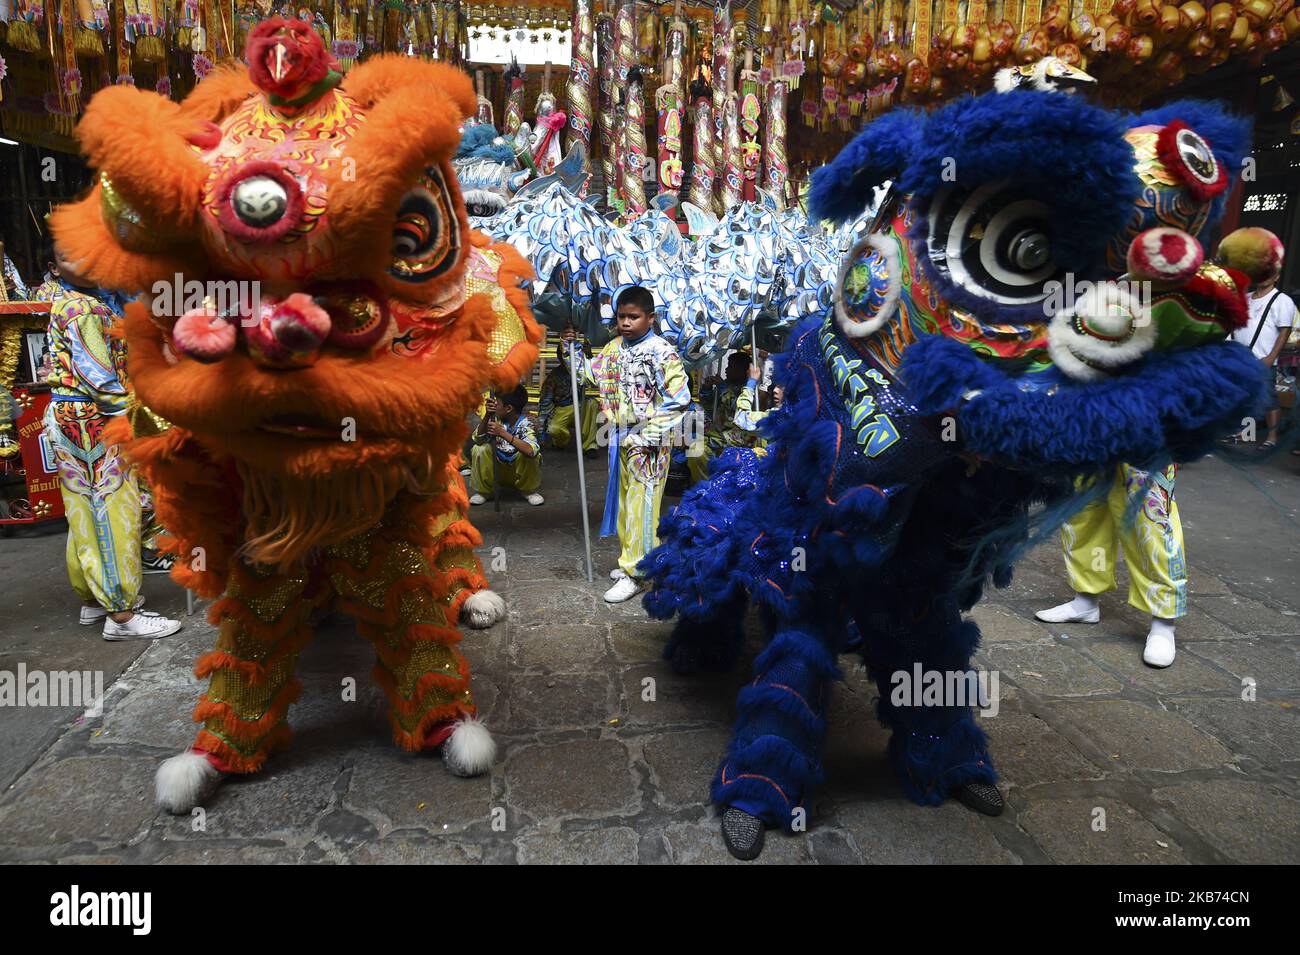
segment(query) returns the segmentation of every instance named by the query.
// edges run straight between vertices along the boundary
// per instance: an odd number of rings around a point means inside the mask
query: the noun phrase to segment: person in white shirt
[[[1295,324],[1297,309],[1293,300],[1276,286],[1281,273],[1285,250],[1277,236],[1264,228],[1239,228],[1223,238],[1218,249],[1219,264],[1239,270],[1248,276],[1252,284],[1247,297],[1249,316],[1247,324],[1233,333],[1233,339],[1251,348],[1252,352],[1270,371],[1274,368]],[[1260,448],[1266,450],[1276,447],[1282,410],[1275,407],[1267,413],[1268,433]]]

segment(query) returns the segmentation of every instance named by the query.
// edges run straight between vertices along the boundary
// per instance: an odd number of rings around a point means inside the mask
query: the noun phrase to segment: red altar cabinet
[[[0,527],[19,524],[35,524],[62,518],[64,513],[53,452],[44,435],[44,414],[50,400],[49,386],[44,383],[48,362],[45,344],[50,305],[44,302],[0,301]]]

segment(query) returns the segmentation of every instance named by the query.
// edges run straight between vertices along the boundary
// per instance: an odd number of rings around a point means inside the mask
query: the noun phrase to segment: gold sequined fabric
[[[449,548],[438,555],[434,568],[426,551],[386,529],[392,515],[379,526],[323,551],[319,575],[329,584],[318,593],[309,594],[312,575],[305,571],[281,574],[241,566],[232,575],[223,604],[216,651],[203,659],[211,673],[208,693],[201,707],[205,713],[199,748],[220,747],[219,757],[235,772],[257,768],[269,749],[285,737],[287,705],[283,696],[292,682],[310,611],[331,599],[356,616],[359,631],[375,645],[378,657],[376,671],[388,697],[395,740],[407,749],[419,749],[432,724],[475,712],[462,654],[454,646],[458,637],[443,590],[455,591],[446,580],[452,567],[478,571],[469,548]],[[434,525],[441,534],[458,515],[441,517]]]
[[[141,403],[135,393],[131,391],[128,396],[126,411],[127,418],[135,437],[154,437],[167,431],[172,427],[171,423]]]
[[[497,319],[489,344],[489,355],[495,364],[501,363],[515,347],[526,340],[524,325],[515,309],[510,303],[497,279],[497,275],[501,261],[500,256],[488,249],[480,249],[476,252],[485,260],[483,268],[471,268],[467,274],[467,291],[468,295],[483,294],[488,296],[493,312]]]

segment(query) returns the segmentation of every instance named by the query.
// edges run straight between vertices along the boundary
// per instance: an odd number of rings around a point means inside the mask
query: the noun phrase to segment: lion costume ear
[[[334,229],[349,237],[349,243],[372,259],[363,265],[377,270],[385,268],[391,256],[391,230],[400,201],[427,166],[449,164],[459,142],[462,121],[474,111],[476,101],[468,75],[446,65],[419,61],[396,54],[375,57],[349,73],[341,87],[367,113],[366,121],[343,147],[344,162],[329,184],[330,214]],[[463,232],[469,228],[453,176],[446,186],[457,198],[457,211]]]
[[[416,60],[397,54],[373,57],[350,71],[342,83],[343,90],[367,110],[402,87],[432,88],[451,101],[459,111],[459,119],[463,120],[475,115],[477,99],[469,76],[463,71],[445,64]]]
[[[210,121],[157,94],[123,85],[106,88],[94,96],[76,130],[88,163],[99,172],[98,181],[85,199],[59,207],[50,221],[57,241],[83,274],[99,283],[134,292],[178,271],[192,271],[197,259],[195,222],[207,169],[190,145],[212,134]]]
[[[868,207],[875,187],[897,176],[907,166],[913,146],[920,136],[925,122],[924,115],[914,110],[899,109],[890,112],[870,123],[865,130],[837,155],[831,163],[814,171],[809,197],[809,208],[813,218],[842,222],[854,219]]]
[[[243,64],[235,61],[228,61],[215,69],[202,80],[181,103],[182,112],[200,119],[218,124],[237,109],[256,89]]]

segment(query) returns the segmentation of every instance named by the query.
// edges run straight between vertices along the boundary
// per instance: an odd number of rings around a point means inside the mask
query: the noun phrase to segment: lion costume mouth
[[[272,417],[257,425],[257,429],[264,432],[305,440],[338,441],[346,440],[346,425],[329,424],[318,418],[289,414],[281,414]],[[358,432],[357,438],[364,437]]]

